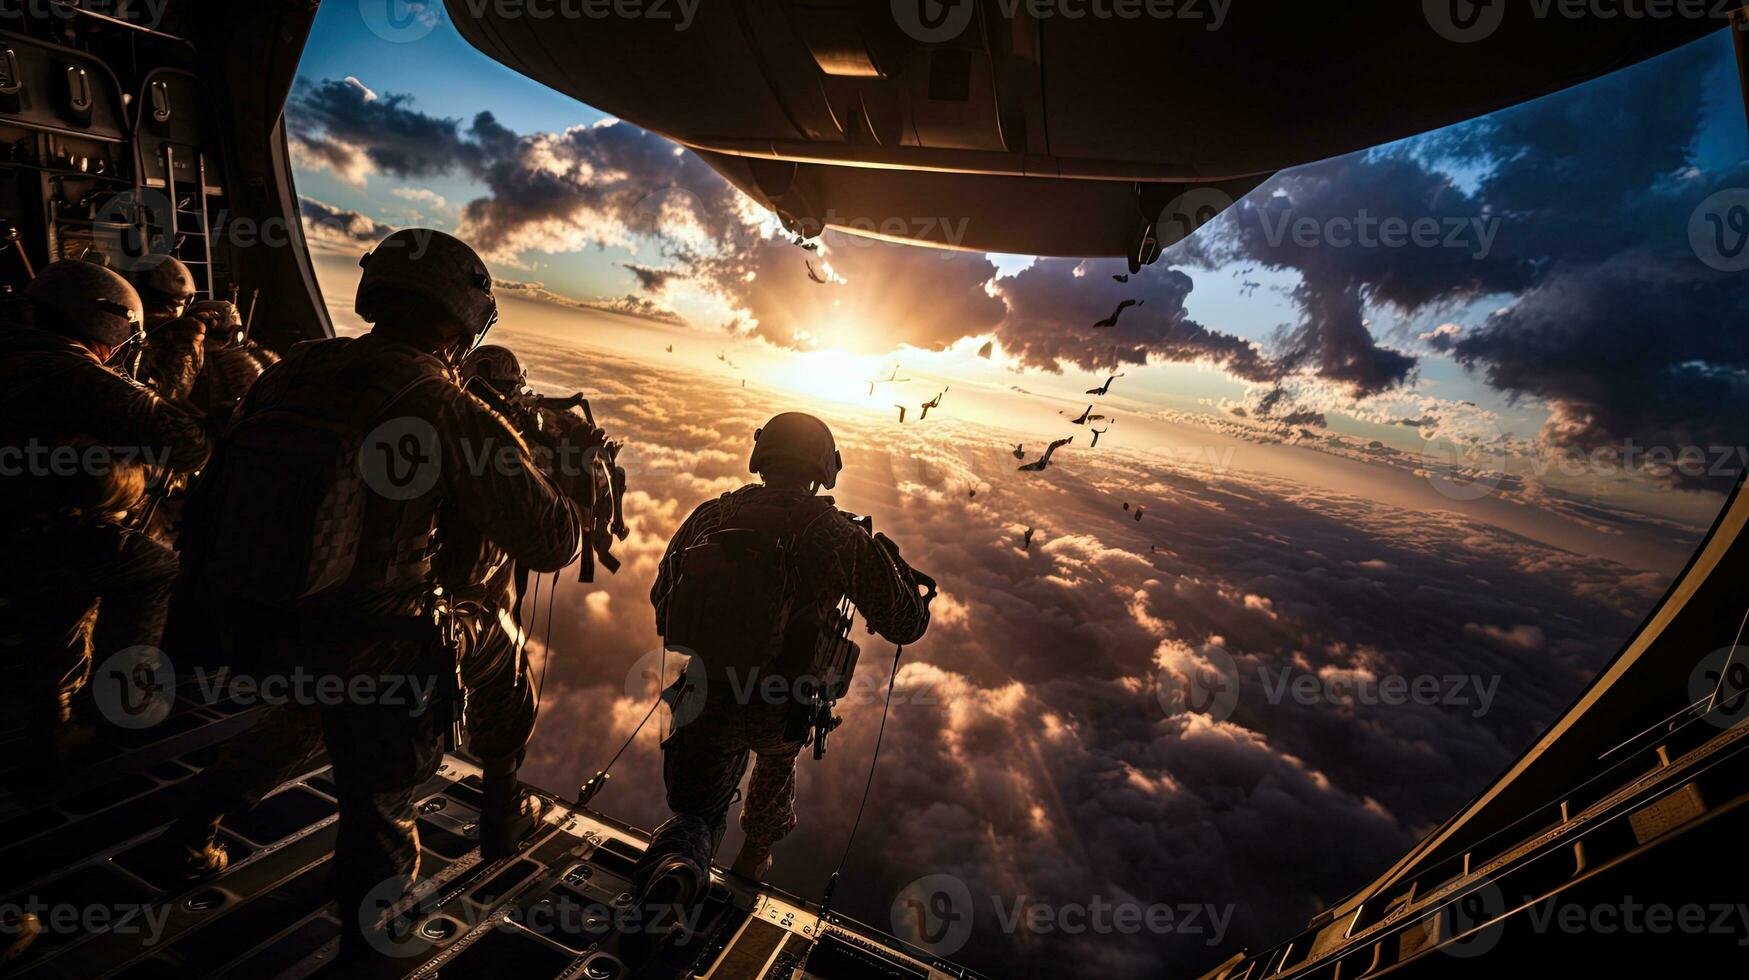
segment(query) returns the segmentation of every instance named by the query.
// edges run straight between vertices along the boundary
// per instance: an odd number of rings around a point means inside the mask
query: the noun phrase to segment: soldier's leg
[[[481,760],[484,798],[479,826],[482,858],[496,860],[514,853],[518,843],[539,824],[540,812],[537,799],[522,792],[517,775],[535,722],[536,708],[533,675],[518,656],[513,641],[491,623],[478,650],[470,652],[463,664],[463,682],[468,690],[466,735],[468,751]]]
[[[89,681],[92,664],[129,647],[156,647],[161,641],[171,588],[178,570],[175,553],[139,534],[107,522],[65,524],[38,529],[20,540],[8,542],[8,556],[0,564],[0,575],[17,587],[3,597],[5,629],[0,642],[13,641],[7,655],[20,657],[26,676],[21,705],[26,731],[26,767],[54,769],[59,759],[85,739],[73,719],[72,702]]]
[[[322,726],[339,799],[339,825],[335,853],[335,883],[342,926],[342,952],[349,958],[370,955],[366,920],[381,909],[366,906],[384,897],[385,883],[411,881],[419,871],[419,843],[413,802],[418,789],[437,772],[442,757],[442,732],[448,721],[442,706],[373,700],[321,707]],[[397,675],[405,679],[395,683],[403,691],[410,682],[429,692],[430,674],[390,671],[367,671],[380,680]],[[389,690],[386,681],[375,690]]]
[[[187,880],[203,879],[224,870],[229,860],[217,837],[223,819],[249,811],[280,785],[315,766],[323,748],[322,722],[315,706],[289,703],[270,708],[254,726],[227,744],[216,762],[186,784],[184,808],[180,817],[165,834],[165,839],[183,850],[183,877]]]
[[[138,646],[158,647],[162,639],[173,589],[178,573],[178,558],[173,551],[143,534],[106,525],[93,529],[86,545],[92,549],[90,587],[100,598],[100,611],[93,635],[93,655],[100,660],[122,649]]]
[[[674,731],[663,745],[663,774],[669,808],[674,815],[659,828],[642,864],[646,867],[665,854],[681,854],[707,871],[726,828],[727,812],[747,768],[750,753],[734,729],[733,704],[711,698],[696,718]]]
[[[745,837],[743,846],[732,867],[732,871],[754,880],[761,880],[770,868],[772,847],[791,832],[798,822],[795,809],[796,761],[804,743],[785,739],[787,706],[757,705],[749,708],[745,715],[745,738],[754,755],[753,769],[741,810],[740,821]]]

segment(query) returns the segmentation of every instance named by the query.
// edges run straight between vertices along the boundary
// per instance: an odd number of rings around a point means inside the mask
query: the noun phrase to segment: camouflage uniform
[[[749,680],[714,676],[707,665],[705,702],[695,718],[678,728],[664,744],[664,779],[672,817],[659,828],[639,867],[641,879],[666,855],[682,853],[703,869],[709,867],[726,829],[726,814],[752,758],[753,769],[739,819],[750,846],[767,848],[794,830],[796,761],[804,741],[790,737],[796,705],[758,700],[746,704],[736,693],[752,689]],[[833,609],[848,595],[873,632],[896,644],[909,644],[921,638],[929,622],[928,606],[909,570],[872,537],[835,510],[809,525],[797,542],[795,580],[813,591],[800,600],[822,610]],[[735,526],[736,515],[746,506],[790,503],[797,508],[833,501],[800,492],[755,485],[704,503],[684,522],[668,548],[651,594],[659,631],[666,635],[668,596],[674,584],[678,556],[715,530]],[[779,665],[781,673],[806,671],[807,664]]]
[[[233,477],[225,474],[227,455],[242,428],[255,416],[281,412],[299,416],[349,410],[345,402],[360,400],[373,379],[414,376],[433,383],[410,385],[370,417],[375,420],[408,419],[425,422],[437,436],[441,463],[436,485],[416,499],[400,501],[369,493],[352,577],[338,588],[278,609],[221,599],[228,648],[242,660],[257,659],[268,672],[301,667],[353,677],[404,678],[423,686],[445,670],[432,641],[418,634],[432,575],[434,532],[444,532],[438,514],[461,515],[512,558],[533,569],[553,572],[577,557],[584,528],[579,510],[550,480],[534,469],[525,448],[512,466],[469,467],[469,461],[522,442],[502,419],[457,386],[444,362],[407,344],[372,334],[361,338],[310,342],[296,347],[251,389],[207,476],[246,485],[248,469]],[[257,798],[310,760],[317,719],[333,770],[342,814],[335,858],[342,914],[349,936],[355,934],[358,910],[369,890],[395,875],[417,875],[419,849],[412,799],[438,767],[448,709],[436,705],[349,703],[279,709],[214,768],[178,833],[203,823],[206,835],[240,795]],[[223,597],[225,583],[202,575],[209,533],[227,522],[223,481],[197,490],[184,540],[192,537],[190,586]],[[242,787],[226,788],[226,778],[247,773]]]
[[[73,698],[86,682],[93,656],[106,657],[124,648],[159,645],[176,564],[174,553],[91,508],[106,495],[104,476],[88,473],[31,472],[23,459],[0,460],[0,627],[0,695],[17,704],[0,709],[24,723],[29,738],[45,749],[66,729]],[[200,424],[144,387],[102,366],[86,348],[66,337],[43,330],[0,325],[0,448],[13,451],[90,444],[183,470],[199,467],[210,449]]]

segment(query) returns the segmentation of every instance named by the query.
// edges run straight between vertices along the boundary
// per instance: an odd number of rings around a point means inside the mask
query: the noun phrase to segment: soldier
[[[681,703],[676,716],[699,712],[664,743],[664,778],[672,817],[659,828],[637,871],[647,909],[685,908],[700,896],[725,829],[727,812],[752,755],[755,759],[740,817],[746,840],[731,869],[756,881],[770,871],[772,846],[794,829],[795,760],[805,741],[809,721],[795,696],[797,681],[812,671],[822,637],[837,628],[839,604],[848,596],[874,632],[899,645],[921,638],[929,622],[928,600],[919,589],[928,580],[911,570],[889,538],[867,533],[816,491],[833,488],[843,463],[827,425],[808,415],[785,412],[757,432],[749,467],[762,481],[704,503],[683,523],[667,550],[651,594],[658,628],[670,648],[687,648],[703,661],[703,705]],[[684,698],[700,697],[695,687]]]
[[[340,807],[336,884],[344,924],[343,955],[363,956],[381,908],[365,906],[382,884],[416,876],[420,857],[412,800],[439,765],[449,703],[389,694],[392,689],[426,691],[457,672],[455,654],[433,625],[437,601],[433,554],[459,518],[534,572],[561,570],[579,555],[585,524],[570,473],[542,474],[506,422],[456,385],[454,369],[497,320],[491,277],[472,248],[439,231],[409,230],[393,234],[364,258],[356,311],[374,327],[366,337],[301,343],[262,377],[245,399],[191,498],[183,537],[190,587],[204,590],[223,611],[219,632],[240,659],[258,658],[263,670],[294,670],[346,678],[346,698],[277,708],[264,737],[247,737],[232,753],[268,768],[302,756],[315,718],[331,761]],[[197,863],[211,847],[213,824],[189,817],[172,831]],[[355,697],[359,679],[378,682],[379,698]]]
[[[7,715],[23,720],[32,748],[26,755],[27,766],[45,772],[80,738],[71,713],[72,698],[86,683],[92,658],[159,644],[177,564],[173,553],[127,526],[122,516],[138,503],[144,483],[144,465],[190,471],[204,462],[210,449],[200,424],[147,389],[103,366],[119,348],[137,339],[143,320],[141,300],[127,281],[106,268],[80,261],[60,261],[45,268],[23,292],[30,321],[0,328],[0,527],[0,663],[8,675],[0,690],[23,703]]]
[[[145,307],[145,339],[139,358],[138,378],[168,400],[186,405],[203,366],[205,324],[183,316],[196,295],[193,275],[183,262],[167,254],[154,254],[143,257],[130,277]]]

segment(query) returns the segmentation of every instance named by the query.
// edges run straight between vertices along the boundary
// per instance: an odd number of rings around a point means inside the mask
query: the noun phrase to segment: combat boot
[[[545,807],[543,801],[523,790],[514,774],[496,774],[488,772],[484,775],[483,796],[478,831],[482,861],[496,861],[516,854],[522,841],[540,826]]]
[[[733,873],[753,882],[761,882],[769,872],[773,863],[769,845],[757,845],[750,841],[744,842],[730,869]]]

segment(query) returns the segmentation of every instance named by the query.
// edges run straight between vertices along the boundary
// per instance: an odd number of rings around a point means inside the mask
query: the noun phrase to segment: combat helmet
[[[154,312],[184,310],[197,294],[193,274],[181,260],[167,254],[146,255],[140,259],[131,276],[134,285],[147,309]]]
[[[464,359],[459,369],[460,378],[464,384],[477,378],[501,394],[508,396],[520,393],[526,384],[527,375],[515,354],[509,349],[499,345],[483,345],[478,347]]]
[[[799,464],[826,489],[835,488],[837,474],[843,469],[842,457],[836,448],[834,437],[825,423],[816,417],[802,413],[789,412],[777,415],[755,433],[755,444],[749,463],[749,472],[760,473],[774,460],[786,460]]]
[[[471,247],[450,235],[430,229],[409,229],[395,232],[359,260],[364,271],[358,289],[355,312],[368,323],[378,323],[397,304],[417,300],[441,316],[438,326],[446,336],[464,336],[470,340],[469,347],[477,346],[497,320],[498,311],[489,270]]]
[[[47,266],[25,287],[24,295],[39,311],[36,325],[61,332],[67,332],[101,345],[118,347],[142,334],[144,321],[143,304],[136,290],[121,276],[108,268],[80,260],[61,260]]]

